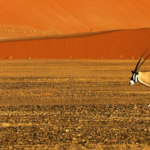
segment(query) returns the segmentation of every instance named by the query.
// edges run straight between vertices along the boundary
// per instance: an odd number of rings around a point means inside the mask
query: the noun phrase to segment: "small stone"
[[[77,138],[73,137],[73,141],[77,140],[75,139]]]

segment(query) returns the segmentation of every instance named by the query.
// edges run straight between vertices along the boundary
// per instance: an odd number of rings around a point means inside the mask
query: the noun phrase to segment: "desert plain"
[[[30,60],[1,60],[0,63],[0,115],[0,149],[65,149],[71,150],[82,149],[144,149],[148,149],[150,142],[150,129],[149,125],[150,109],[148,105],[150,102],[149,96],[150,96],[149,88],[141,84],[137,83],[133,86],[129,85],[129,82],[131,75],[130,71],[134,69],[137,60],[69,60],[54,59],[34,60]],[[150,65],[149,59],[142,67],[141,70],[148,70]]]
[[[6,149],[45,150],[49,149],[60,150],[113,150],[123,149],[150,150],[150,106],[150,89],[142,84],[137,83],[133,86],[129,85],[130,78],[137,62],[142,53],[150,47],[150,2],[147,0],[120,0],[98,0],[76,0],[72,1],[68,0],[20,0],[0,0],[0,100],[0,149]],[[140,69],[146,71],[150,70],[150,63],[149,58]],[[149,49],[144,57],[145,58],[149,53]]]

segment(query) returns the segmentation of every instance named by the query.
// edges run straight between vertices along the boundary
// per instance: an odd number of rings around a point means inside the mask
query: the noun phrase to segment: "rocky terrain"
[[[61,150],[92,149],[148,149],[150,144],[150,126],[149,128],[150,107],[148,107],[150,94],[148,88],[138,83],[133,86],[128,85],[131,75],[130,71],[134,69],[137,60],[8,60],[6,61],[0,61],[0,124],[0,149],[50,149]],[[150,63],[148,60],[141,69],[148,70]]]

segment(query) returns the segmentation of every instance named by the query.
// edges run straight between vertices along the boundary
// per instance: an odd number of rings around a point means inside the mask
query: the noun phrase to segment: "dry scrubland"
[[[148,149],[150,142],[149,112],[150,110],[147,106],[150,101],[150,89],[138,83],[133,86],[128,85],[130,79],[131,73],[130,71],[134,69],[137,60],[8,60],[6,61],[0,61],[0,134],[0,149],[7,148],[18,149],[22,148],[31,149],[73,149],[128,149]],[[150,61],[147,61],[144,65],[142,69],[145,70],[150,68]]]

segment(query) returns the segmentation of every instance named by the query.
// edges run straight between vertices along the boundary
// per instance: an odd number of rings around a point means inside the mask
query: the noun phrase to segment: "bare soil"
[[[132,86],[128,84],[131,76],[131,70],[134,70],[137,60],[9,60],[1,61],[0,62],[0,134],[0,149],[53,149],[57,150],[96,149],[149,149],[150,143],[150,129],[149,125],[150,121],[150,107],[147,106],[150,102],[150,89],[147,87],[138,83]],[[150,61],[147,61],[141,69],[145,70],[149,70],[150,66]]]

